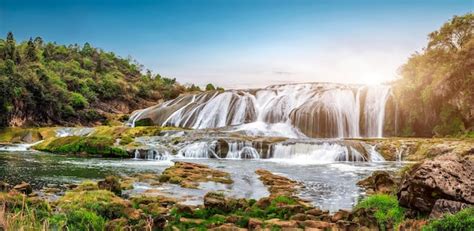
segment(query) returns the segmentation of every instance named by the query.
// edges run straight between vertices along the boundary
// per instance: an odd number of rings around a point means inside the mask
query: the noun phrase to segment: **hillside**
[[[93,47],[87,43],[82,46],[76,44],[67,46],[49,42],[44,42],[40,37],[17,43],[12,33],[8,33],[6,40],[0,39],[0,104],[0,126],[88,125],[107,124],[109,120],[121,114],[127,114],[134,110],[155,104],[159,101],[173,98],[187,90],[200,90],[194,86],[187,89],[172,79],[154,75],[149,71],[142,75],[143,67],[130,59],[121,58],[112,52],[108,52]]]

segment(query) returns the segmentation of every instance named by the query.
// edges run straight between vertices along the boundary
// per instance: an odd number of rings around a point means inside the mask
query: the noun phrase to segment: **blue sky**
[[[406,0],[400,1],[376,0],[286,0],[225,0],[121,1],[92,1],[88,0],[42,1],[0,0],[0,35],[5,36],[8,31],[12,31],[18,41],[41,35],[47,41],[55,41],[61,44],[82,44],[86,42],[124,57],[131,56],[153,72],[176,78],[183,83],[197,83],[201,85],[210,82],[229,88],[258,87],[272,84],[292,82],[309,82],[378,83],[396,78],[398,68],[411,54],[425,45],[428,33],[438,28],[454,15],[460,15],[474,11],[474,0]]]

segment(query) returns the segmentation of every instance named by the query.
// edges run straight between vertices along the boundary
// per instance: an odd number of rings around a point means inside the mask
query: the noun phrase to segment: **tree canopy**
[[[474,131],[474,14],[470,13],[462,16],[455,16],[438,30],[429,34],[427,47],[420,52],[412,55],[406,64],[401,67],[400,71],[402,78],[395,83],[395,92],[399,101],[403,131],[403,135],[423,135],[427,136],[436,135],[442,136],[463,134]]]
[[[129,113],[133,110],[156,104],[161,99],[165,100],[174,98],[187,89],[173,79],[154,75],[149,72],[142,74],[142,66],[129,58],[125,59],[114,54],[94,47],[87,43],[82,46],[76,44],[67,46],[50,42],[46,43],[39,37],[22,42],[16,43],[13,33],[9,32],[5,40],[0,39],[0,100],[0,126],[42,125],[61,124],[82,124],[101,123],[105,122],[107,115],[114,113]]]

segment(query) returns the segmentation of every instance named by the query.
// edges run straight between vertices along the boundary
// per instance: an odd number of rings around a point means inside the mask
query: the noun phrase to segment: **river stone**
[[[10,190],[11,188],[9,184],[5,182],[1,181],[0,182],[0,192],[6,192]]]
[[[25,182],[21,182],[23,183],[14,186],[13,189],[14,190],[18,191],[19,192],[24,194],[28,194],[32,193],[32,188],[30,184]]]
[[[445,199],[470,204],[474,204],[474,196],[472,184],[474,175],[474,163],[466,158],[462,158],[453,154],[445,154],[432,160],[428,160],[414,166],[408,173],[404,175],[401,186],[398,192],[399,203],[403,206],[425,213],[429,213],[438,199]]]
[[[368,177],[358,182],[357,185],[362,187],[366,189],[368,194],[380,193],[385,194],[389,194],[395,186],[396,184],[395,180],[390,176],[390,174],[384,171],[374,171],[371,176]]]
[[[443,199],[440,199],[435,202],[430,214],[430,218],[441,218],[445,213],[454,214],[466,208],[470,207],[470,205],[469,204],[456,201],[447,200]]]

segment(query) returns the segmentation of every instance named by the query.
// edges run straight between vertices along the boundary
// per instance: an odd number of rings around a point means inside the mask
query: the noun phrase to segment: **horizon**
[[[209,83],[229,89],[254,88],[290,83],[323,82],[350,84],[376,84],[396,80],[398,68],[414,53],[421,50],[426,43],[428,34],[456,15],[461,15],[472,11],[474,2],[470,1],[419,1],[413,2],[399,1],[381,2],[366,0],[357,2],[343,1],[201,1],[162,1],[158,2],[108,1],[45,1],[41,3],[26,1],[19,3],[8,0],[1,2],[0,15],[0,32],[3,37],[11,30],[18,42],[39,36],[46,41],[61,44],[83,44],[87,42],[94,46],[123,57],[129,56],[154,73],[173,78],[184,84],[193,83],[202,86]]]

